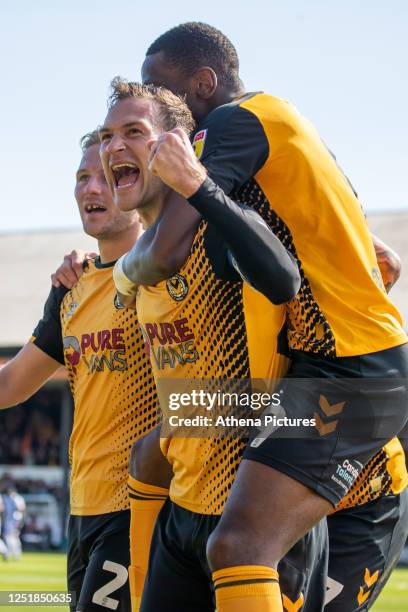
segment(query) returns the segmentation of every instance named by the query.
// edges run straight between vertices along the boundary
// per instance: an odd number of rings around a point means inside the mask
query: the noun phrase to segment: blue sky
[[[404,0],[291,0],[207,1],[200,3],[182,0],[132,1],[24,0],[15,0],[0,9],[0,50],[2,61],[0,168],[2,179],[1,231],[80,226],[73,195],[74,174],[80,157],[78,142],[81,135],[94,127],[104,119],[109,82],[117,74],[137,80],[147,46],[166,29],[183,21],[202,20],[218,27],[232,39],[240,56],[242,77],[248,90],[263,90],[290,100],[314,123],[356,187],[366,210],[396,210],[408,207],[407,183],[408,163],[407,140],[408,82],[406,68],[408,53],[408,3]]]

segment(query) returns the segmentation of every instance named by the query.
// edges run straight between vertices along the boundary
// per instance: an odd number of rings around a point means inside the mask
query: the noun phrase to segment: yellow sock
[[[129,568],[129,578],[132,607],[132,612],[139,612],[140,605],[143,588],[148,566],[150,547],[154,526],[159,513],[168,496],[168,489],[140,482],[130,475],[128,477],[128,491],[130,502],[131,517],[130,534],[130,554],[131,564]]]
[[[217,612],[283,612],[278,572],[271,567],[250,565],[231,567],[215,571],[212,575],[215,591]]]

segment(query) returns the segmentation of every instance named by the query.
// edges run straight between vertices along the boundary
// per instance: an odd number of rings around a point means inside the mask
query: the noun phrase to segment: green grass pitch
[[[66,557],[62,554],[25,553],[20,561],[3,562],[0,558],[0,591],[11,590],[16,591],[27,590],[38,591],[45,590],[49,591],[66,589],[65,577]],[[372,608],[373,612],[408,612],[408,569],[397,569],[393,574],[377,603]],[[63,606],[15,606],[16,612],[67,612],[68,608]],[[0,611],[11,610],[11,607],[0,607]]]
[[[377,601],[371,610],[374,612],[408,612],[408,569],[396,569],[391,576],[391,577]]]
[[[0,558],[0,591],[66,591],[66,558],[65,554],[29,553],[24,553],[20,561],[9,561],[5,562]],[[69,606],[0,606],[0,612],[14,610],[18,612],[68,612]]]

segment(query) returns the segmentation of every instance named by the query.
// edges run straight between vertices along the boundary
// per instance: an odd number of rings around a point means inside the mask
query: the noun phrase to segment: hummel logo
[[[338,424],[338,420],[326,421],[325,417],[331,417],[340,414],[343,410],[346,402],[341,402],[336,404],[330,405],[327,399],[324,395],[320,395],[319,401],[319,405],[321,409],[323,414],[323,418],[316,412],[314,413],[314,417],[316,421],[316,428],[320,436],[323,436],[334,432]]]

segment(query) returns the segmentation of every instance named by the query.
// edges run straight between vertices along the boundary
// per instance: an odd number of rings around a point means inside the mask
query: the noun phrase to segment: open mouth
[[[107,210],[103,205],[96,203],[85,204],[85,209],[86,213],[91,214],[96,214],[104,212]]]
[[[134,186],[138,179],[140,174],[140,169],[135,165],[127,163],[120,164],[116,164],[112,166],[112,169],[115,185],[117,189],[121,189],[130,187]]]

